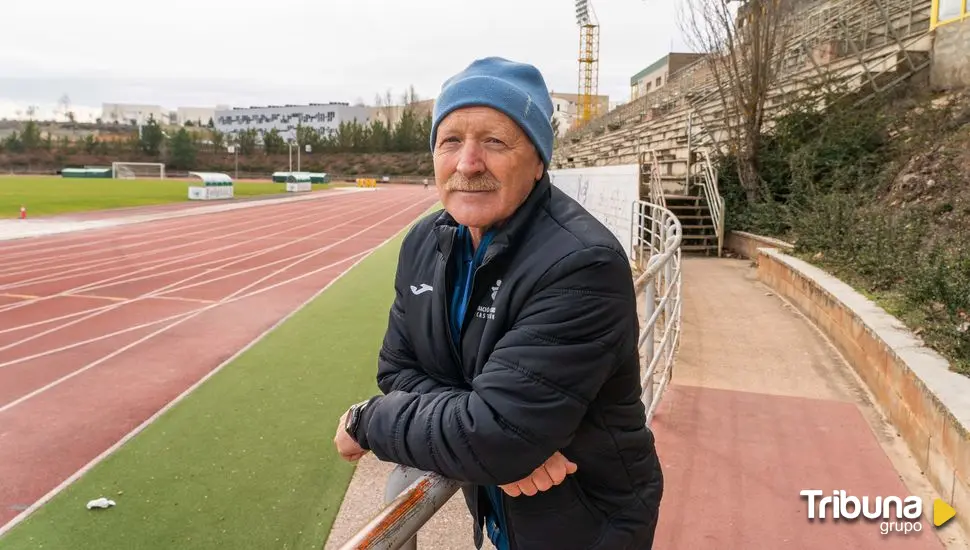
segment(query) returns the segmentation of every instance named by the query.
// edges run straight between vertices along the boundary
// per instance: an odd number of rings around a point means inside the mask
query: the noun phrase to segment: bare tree
[[[680,23],[689,46],[697,52],[705,54],[706,63],[714,80],[726,137],[720,145],[737,159],[738,175],[750,203],[756,201],[761,184],[758,161],[760,136],[765,120],[765,107],[769,92],[778,80],[784,58],[784,50],[788,37],[793,0],[684,0]]]
[[[402,104],[406,109],[419,101],[420,100],[412,83],[403,93],[402,96]]]
[[[394,126],[394,112],[395,108],[392,91],[389,87],[382,96],[380,93],[375,96],[375,106],[379,108],[379,113],[383,116],[384,122],[390,132]]]

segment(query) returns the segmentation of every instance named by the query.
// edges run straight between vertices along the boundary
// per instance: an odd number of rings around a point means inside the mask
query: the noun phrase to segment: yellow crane
[[[597,100],[598,90],[599,25],[589,0],[576,0],[576,17],[580,32],[579,73],[578,98],[576,126],[582,126],[597,115],[599,105]]]

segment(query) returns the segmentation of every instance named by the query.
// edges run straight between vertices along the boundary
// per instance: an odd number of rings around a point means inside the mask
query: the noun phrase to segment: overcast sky
[[[27,0],[4,2],[4,29],[0,44],[0,116],[11,117],[33,103],[44,117],[66,93],[82,121],[92,111],[99,113],[102,102],[161,104],[166,107],[230,105],[234,106],[339,101],[373,103],[376,94],[390,88],[396,96],[413,83],[420,98],[436,97],[442,81],[479,57],[497,55],[534,64],[541,69],[552,91],[577,92],[579,33],[575,20],[575,0],[270,0],[164,0]],[[612,101],[629,99],[629,77],[669,51],[687,51],[675,21],[676,0],[591,0],[600,26],[600,93],[609,94]]]

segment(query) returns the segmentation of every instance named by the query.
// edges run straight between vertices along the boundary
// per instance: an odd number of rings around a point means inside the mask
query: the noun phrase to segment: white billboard
[[[640,169],[637,164],[552,170],[550,176],[552,183],[578,202],[612,232],[620,242],[628,257],[630,257],[633,239],[634,204],[639,198],[639,187]]]

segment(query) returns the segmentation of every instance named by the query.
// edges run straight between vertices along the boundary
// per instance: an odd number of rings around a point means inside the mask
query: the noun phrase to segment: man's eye
[[[504,142],[497,138],[491,137],[486,139],[486,142],[491,143],[499,144],[504,146]]]

